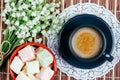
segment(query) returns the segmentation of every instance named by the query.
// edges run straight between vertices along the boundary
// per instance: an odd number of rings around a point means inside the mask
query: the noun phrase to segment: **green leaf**
[[[13,48],[13,46],[17,40],[17,38],[15,38],[11,43],[12,46],[10,47]]]
[[[10,48],[11,50],[11,45],[9,41],[5,40],[2,42],[2,51],[5,55],[8,51],[9,53]]]
[[[12,43],[12,41],[16,38],[18,37],[15,35],[15,31],[13,31],[10,38],[9,39],[10,43]]]
[[[4,40],[8,40],[9,36],[9,29],[7,28],[4,36]]]
[[[12,44],[12,48],[14,48],[19,45],[19,44],[22,39],[18,39],[14,44],[13,46]]]

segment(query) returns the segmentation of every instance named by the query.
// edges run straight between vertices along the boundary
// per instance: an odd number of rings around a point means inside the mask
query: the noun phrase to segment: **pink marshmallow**
[[[31,61],[31,60],[35,59],[35,54],[34,56],[35,52],[35,51],[33,47],[29,45],[27,46],[19,51],[18,50],[18,55],[22,60],[24,62]]]
[[[36,77],[41,80],[50,80],[54,73],[54,71],[49,67],[45,68],[44,68],[41,70],[42,71],[38,73]]]

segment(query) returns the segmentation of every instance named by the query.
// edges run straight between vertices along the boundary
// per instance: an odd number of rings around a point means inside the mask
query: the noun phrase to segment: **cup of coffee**
[[[60,32],[58,42],[59,46],[60,56],[67,62],[71,65],[78,68],[87,69],[91,69],[97,67],[101,65],[105,62],[107,61],[111,62],[113,60],[113,56],[111,55],[114,48],[114,36],[110,26],[101,18],[94,15],[88,14],[80,14],[82,15],[77,15],[67,21],[63,26]]]
[[[83,61],[89,62],[94,61],[100,58],[101,57],[102,57],[107,60],[111,62],[113,60],[113,56],[110,55],[112,54],[108,54],[106,50],[105,52],[106,46],[106,39],[103,33],[98,27],[91,25],[82,25],[80,26],[75,29],[74,30],[71,34],[69,38],[69,47],[72,53],[78,60]]]

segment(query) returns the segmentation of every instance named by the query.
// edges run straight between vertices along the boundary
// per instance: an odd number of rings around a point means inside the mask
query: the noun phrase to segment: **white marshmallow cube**
[[[20,72],[16,78],[16,80],[31,80],[24,72]]]
[[[17,56],[15,56],[11,64],[10,65],[10,69],[12,70],[17,74],[18,74],[24,65],[24,64],[21,59]]]
[[[27,62],[26,65],[27,72],[28,74],[32,74],[39,73],[39,70],[40,66],[38,61],[36,59],[35,61]]]

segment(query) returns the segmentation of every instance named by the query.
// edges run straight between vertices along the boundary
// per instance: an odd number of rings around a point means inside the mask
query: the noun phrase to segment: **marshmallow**
[[[52,71],[50,67],[46,67],[48,68],[43,68],[40,73],[38,73],[36,77],[41,80],[50,80],[52,77],[54,73],[53,69]]]
[[[42,66],[44,67],[48,67],[52,62],[53,64],[53,58],[51,54],[45,49],[41,51],[37,56],[37,58]]]
[[[17,56],[15,56],[11,64],[10,65],[10,69],[12,70],[17,74],[18,74],[24,65],[24,64],[21,59]]]
[[[27,74],[30,79],[31,80],[37,80],[37,78],[32,74]]]
[[[24,62],[31,61],[31,60],[35,59],[35,54],[34,56],[35,52],[35,51],[33,47],[29,45],[27,46],[19,51],[18,50],[18,55],[22,60]]]
[[[39,73],[39,66],[40,68],[39,63],[36,59],[36,61],[26,62],[26,66],[27,72],[28,74],[32,74]]]
[[[16,80],[31,80],[27,75],[26,76],[24,72],[20,72],[16,78]]]

